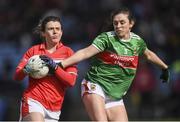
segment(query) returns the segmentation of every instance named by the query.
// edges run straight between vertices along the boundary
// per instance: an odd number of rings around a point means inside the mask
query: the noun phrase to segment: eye
[[[125,21],[120,21],[120,22],[122,25],[126,23]]]
[[[57,28],[55,29],[59,31],[61,29],[59,27],[55,27]]]
[[[113,22],[114,25],[118,25],[118,22],[116,21]]]
[[[51,27],[49,28],[46,29],[48,30],[53,30],[53,28]]]

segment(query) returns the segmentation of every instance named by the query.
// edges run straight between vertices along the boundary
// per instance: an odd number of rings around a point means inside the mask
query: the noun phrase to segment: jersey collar
[[[45,50],[46,49],[45,46],[45,42],[41,44],[40,45],[40,49]],[[64,45],[60,42],[59,42],[56,48],[57,49],[63,46]]]
[[[130,42],[130,41],[132,37],[132,33],[130,31],[129,34],[130,35],[129,39],[125,40],[126,39],[120,39],[120,41],[125,42]]]

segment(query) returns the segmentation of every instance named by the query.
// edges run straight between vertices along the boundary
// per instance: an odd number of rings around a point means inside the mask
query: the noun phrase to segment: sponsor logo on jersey
[[[138,60],[138,56],[121,56],[114,53],[108,52],[107,51],[105,52],[100,53],[96,56],[105,63],[110,64],[118,65],[124,68],[128,68],[135,69],[137,68]]]

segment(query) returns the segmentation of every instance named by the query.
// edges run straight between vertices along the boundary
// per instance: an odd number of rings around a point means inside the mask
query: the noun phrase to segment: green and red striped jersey
[[[92,58],[92,65],[85,78],[87,80],[100,85],[103,89],[105,93],[114,99],[121,99],[123,95],[125,95],[129,88],[135,76],[138,63],[138,59],[140,55],[142,55],[146,48],[147,48],[146,44],[142,38],[141,38],[137,35],[131,32],[130,33],[130,39],[128,40],[123,40],[118,38],[114,31],[110,31],[112,32],[106,32],[102,33],[94,39],[93,43],[92,43],[97,49],[101,51],[101,52]]]

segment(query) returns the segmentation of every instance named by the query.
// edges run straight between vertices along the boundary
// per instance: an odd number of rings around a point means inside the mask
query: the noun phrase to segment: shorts
[[[56,112],[48,110],[39,102],[38,101],[31,98],[23,98],[21,102],[20,115],[20,122],[22,119],[22,117],[24,117],[28,114],[32,112],[37,112],[41,113],[44,117],[45,121],[54,121],[58,122],[60,114],[61,114],[61,111],[54,111]]]
[[[112,99],[112,98],[105,94],[103,90],[100,85],[99,85],[95,83],[93,83],[89,81],[87,81],[84,79],[81,84],[81,96],[82,96],[86,93],[95,94],[99,95],[105,99],[105,107],[106,109],[109,108],[116,106],[123,105],[124,107],[124,104],[123,99],[117,100]]]

